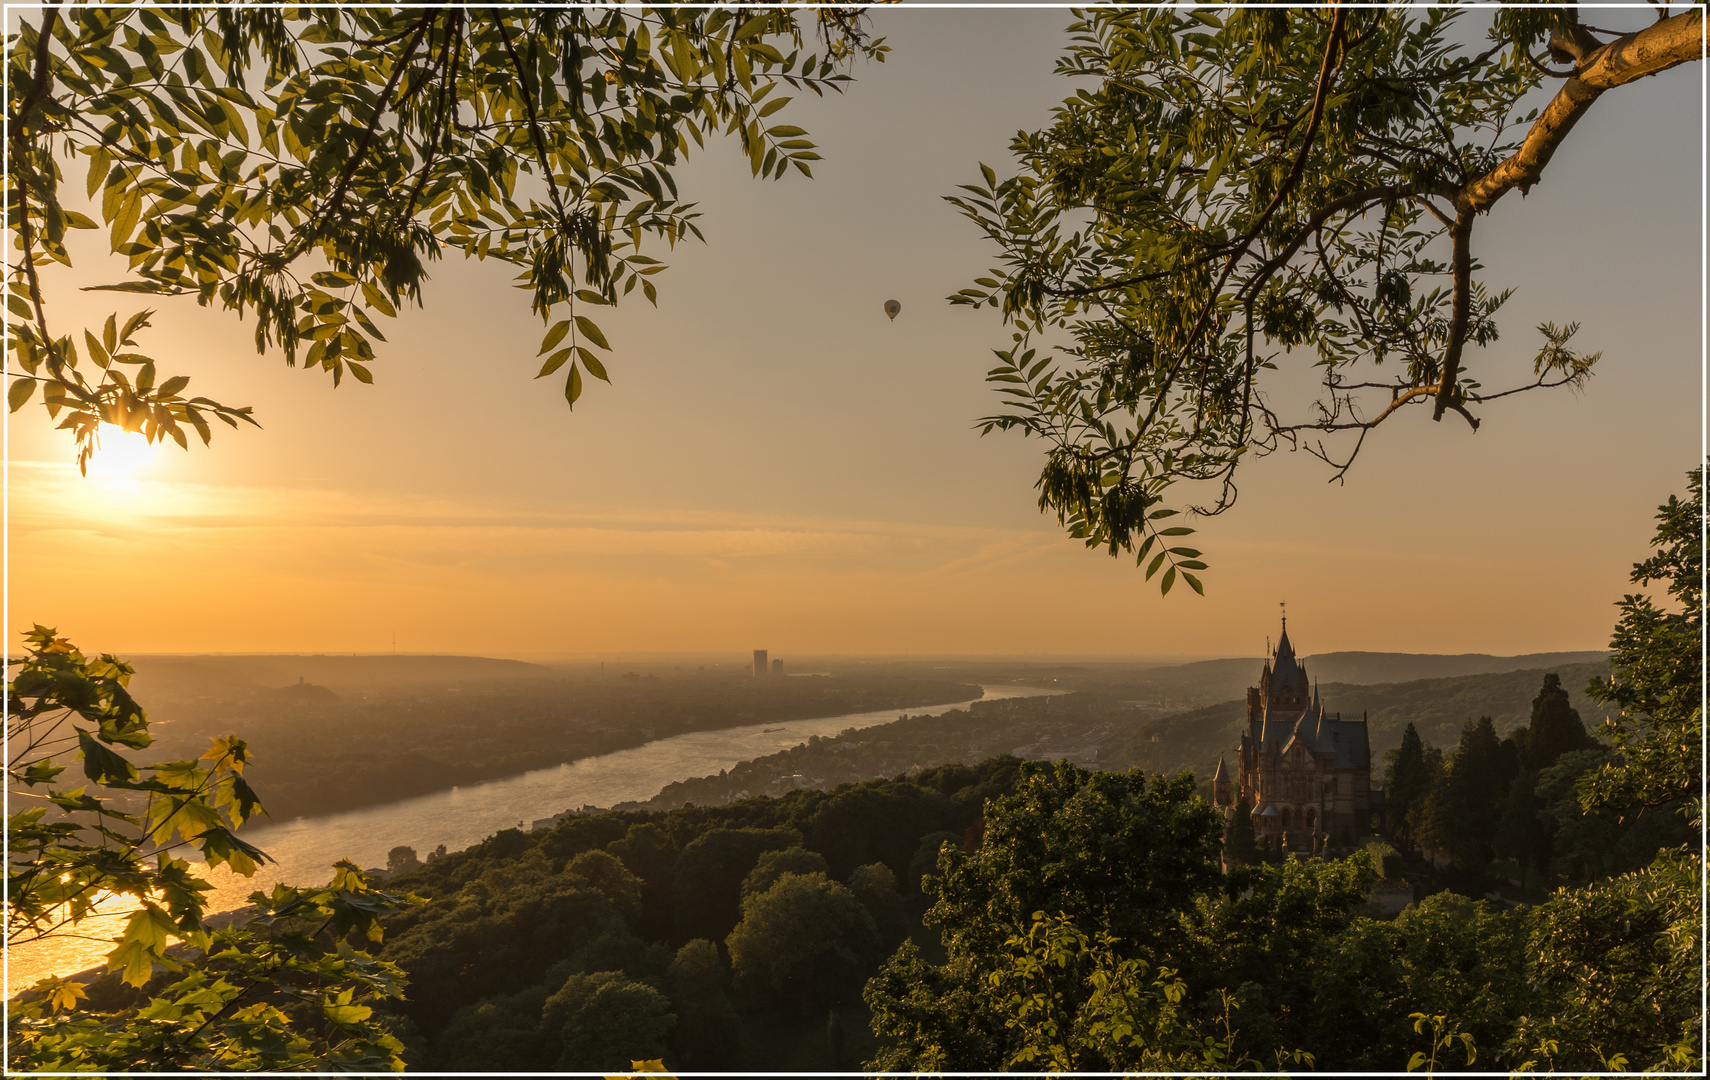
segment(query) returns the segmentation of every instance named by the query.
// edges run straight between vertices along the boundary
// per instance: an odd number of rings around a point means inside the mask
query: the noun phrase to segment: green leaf
[[[80,287],[80,291],[107,291],[161,295],[182,295],[186,290],[155,281],[128,281],[112,284]]]
[[[209,867],[224,863],[234,872],[243,876],[253,876],[260,863],[271,861],[269,857],[260,849],[242,840],[225,827],[218,827],[206,831],[196,838]]]
[[[140,987],[149,981],[155,961],[164,959],[164,952],[168,938],[177,928],[165,912],[150,903],[129,916],[120,944],[108,954],[108,970],[122,972],[121,980],[130,985]]]
[[[575,349],[571,347],[565,347],[552,354],[542,366],[535,378],[543,378],[556,372],[574,355]]]
[[[78,728],[77,735],[86,776],[96,783],[109,784],[133,780],[137,775],[136,769],[123,757],[100,743],[86,731]]]
[[[32,378],[24,377],[15,379],[8,391],[9,411],[15,412],[28,402],[35,392],[36,380]]]
[[[582,378],[577,367],[572,365],[565,385],[565,398],[572,407],[582,392]]]
[[[372,1014],[372,1009],[366,1006],[350,1004],[324,1006],[324,1014],[331,1023],[343,1028],[348,1028],[367,1020]]]
[[[582,335],[598,347],[610,351],[610,346],[598,326],[584,316],[576,315],[575,320],[576,324]]]
[[[567,319],[553,325],[544,338],[537,355],[544,355],[555,347],[568,334],[571,324]]]
[[[589,373],[600,379],[609,383],[610,380],[603,365],[595,355],[585,348],[578,347],[577,351],[584,366],[588,369]]]

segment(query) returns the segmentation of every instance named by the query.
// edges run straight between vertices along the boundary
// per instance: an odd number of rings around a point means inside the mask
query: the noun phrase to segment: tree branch
[[[1462,207],[1449,231],[1453,247],[1452,265],[1453,293],[1450,325],[1448,329],[1433,420],[1440,421],[1445,410],[1456,406],[1456,383],[1469,320],[1472,293],[1470,239],[1475,212]],[[1476,431],[1477,422],[1467,415]],[[1464,409],[1456,409],[1466,415]]]
[[[322,225],[329,221],[340,212],[351,181],[366,155],[388,106],[399,79],[407,68],[416,48],[435,15],[431,13],[419,21],[412,36],[374,107],[374,111],[365,130],[360,144],[340,175],[335,190],[311,227],[304,233],[305,243],[312,241]]]
[[[11,119],[12,125],[22,125],[36,105],[45,97],[51,84],[50,59],[50,47],[55,26],[59,18],[59,3],[54,3],[47,6],[38,36],[36,54],[34,58],[33,85],[29,94]]]
[[[1590,51],[1576,67],[1574,76],[1565,83],[1539,117],[1516,152],[1490,172],[1463,187],[1459,201],[1473,212],[1486,212],[1508,190],[1518,187],[1524,195],[1538,180],[1559,145],[1588,108],[1604,91],[1691,61],[1704,59],[1703,12],[1697,9],[1666,19]]]
[[[560,229],[568,229],[568,220],[548,157],[546,144],[540,127],[532,89],[525,69],[517,53],[502,15],[496,10],[492,10],[493,15],[510,61],[521,82],[521,93],[527,112],[532,140],[540,166],[548,184],[553,205],[557,212]]]

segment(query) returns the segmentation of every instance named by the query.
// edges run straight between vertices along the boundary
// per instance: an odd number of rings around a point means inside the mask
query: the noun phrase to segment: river
[[[891,722],[900,714],[931,716],[969,707],[970,701],[914,709],[894,709],[691,733],[516,776],[348,812],[276,823],[263,819],[244,828],[241,835],[273,858],[248,879],[219,866],[207,874],[215,887],[210,896],[210,913],[244,906],[251,891],[270,889],[275,882],[321,884],[331,879],[333,863],[346,858],[364,867],[385,866],[388,851],[399,844],[413,847],[422,858],[440,844],[456,852],[498,832],[586,804],[608,807],[621,802],[649,800],[673,781],[713,774],[743,762],[791,748],[812,736],[831,737],[849,728],[871,727]],[[111,946],[126,909],[81,923],[79,933],[91,937],[34,943],[7,950],[7,996],[45,976],[81,971],[97,964]],[[982,686],[984,701],[1051,694],[1058,691],[1012,686]]]

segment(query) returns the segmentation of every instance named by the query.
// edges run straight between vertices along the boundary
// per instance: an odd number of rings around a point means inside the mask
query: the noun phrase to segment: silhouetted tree
[[[1407,853],[1417,849],[1418,841],[1415,819],[1430,789],[1431,773],[1427,766],[1425,748],[1414,724],[1410,722],[1404,730],[1399,748],[1390,762],[1385,777],[1384,826],[1389,839]]]
[[[545,1001],[540,1026],[549,1036],[556,1033],[561,1049],[555,1068],[565,1071],[616,1071],[627,1068],[632,1061],[663,1058],[668,1033],[677,1021],[664,994],[646,983],[635,981],[619,971],[571,975],[560,989]]]
[[[750,828],[712,828],[685,846],[673,870],[679,932],[685,937],[706,937],[712,940],[722,939],[737,923],[740,917],[741,885],[764,852],[802,846],[802,833],[792,828],[783,827],[770,829]]]
[[[388,852],[387,869],[389,873],[394,875],[407,872],[418,868],[421,864],[416,852],[412,847],[399,845],[393,848]]]
[[[907,935],[908,926],[895,876],[890,869],[881,862],[858,867],[851,875],[848,884],[850,889],[870,913],[886,947],[892,947]]]
[[[707,1071],[727,1070],[738,1065],[740,1052],[740,1022],[728,995],[728,972],[715,943],[698,937],[680,948],[667,973],[672,1006],[679,1019],[672,1038],[678,1061],[684,1069]]]
[[[1256,842],[1252,825],[1250,805],[1244,797],[1237,805],[1224,833],[1224,852],[1227,863],[1230,867],[1255,865],[1263,859]]]
[[[754,868],[742,882],[740,897],[745,900],[750,896],[765,892],[785,873],[808,874],[828,874],[828,866],[824,856],[801,847],[793,847],[787,849],[765,852],[761,854]]]
[[[806,875],[785,873],[766,892],[749,895],[742,903],[743,919],[726,939],[739,993],[798,1012],[827,1007],[841,986],[861,980],[879,955],[880,939],[871,915],[848,888],[818,873]]]
[[[1501,748],[1490,717],[1482,717],[1475,723],[1469,722],[1464,726],[1458,749],[1441,782],[1435,784],[1425,802],[1424,825],[1420,838],[1423,844],[1450,857],[1450,883],[1459,891],[1475,896],[1484,893],[1487,868],[1494,855],[1493,843],[1496,833],[1502,796]]]
[[[1554,764],[1563,753],[1589,749],[1593,744],[1577,711],[1573,707],[1555,672],[1544,675],[1542,688],[1533,702],[1525,743],[1526,763],[1535,774]]]

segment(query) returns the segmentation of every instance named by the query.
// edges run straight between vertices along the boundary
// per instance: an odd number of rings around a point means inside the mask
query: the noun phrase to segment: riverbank
[[[407,845],[424,854],[443,843],[450,851],[464,849],[506,828],[522,828],[552,812],[585,804],[605,806],[651,799],[674,781],[724,770],[813,740],[896,721],[896,710],[886,709],[777,724],[774,720],[720,731],[695,732],[522,775],[344,813],[246,826],[241,835],[273,858],[251,878],[241,878],[220,866],[206,875],[211,884],[210,911],[232,910],[244,906],[251,891],[270,889],[273,883],[319,883],[330,879],[333,863],[346,858],[363,867],[385,866],[387,852],[394,846]],[[27,986],[42,977],[87,969],[111,947],[100,939],[118,933],[123,911],[79,929],[97,940],[63,939],[11,949],[7,967],[13,986]],[[931,708],[925,715],[966,710],[975,701],[1053,693],[1028,687],[984,686],[980,699],[969,699]]]

